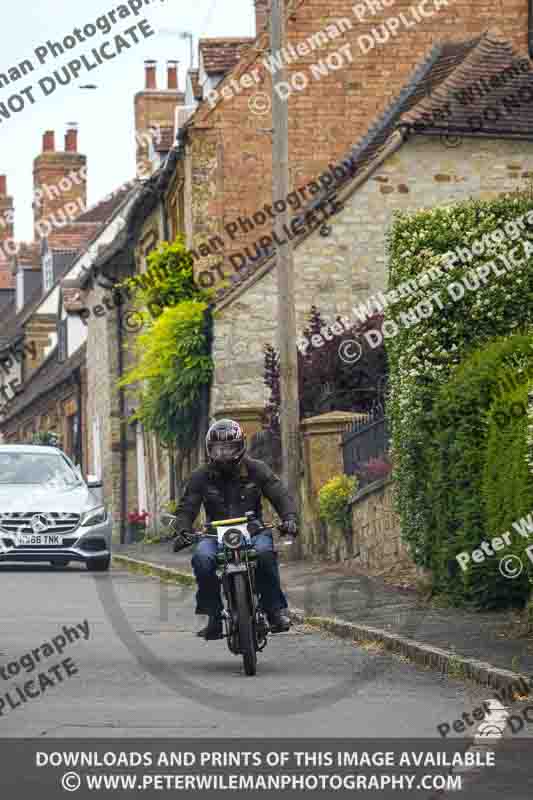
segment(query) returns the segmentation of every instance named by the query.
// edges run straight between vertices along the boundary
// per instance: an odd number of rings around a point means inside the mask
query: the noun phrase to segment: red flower
[[[131,524],[146,524],[146,522],[149,517],[149,513],[145,511],[140,512],[136,509],[133,511],[128,513],[128,522]]]

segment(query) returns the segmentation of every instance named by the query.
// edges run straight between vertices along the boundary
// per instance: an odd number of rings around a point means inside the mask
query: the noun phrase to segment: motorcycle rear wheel
[[[246,577],[242,574],[236,574],[234,580],[234,591],[239,640],[240,648],[243,659],[244,668],[246,676],[255,676],[257,668],[257,656],[255,643],[254,622],[250,605],[247,581]]]

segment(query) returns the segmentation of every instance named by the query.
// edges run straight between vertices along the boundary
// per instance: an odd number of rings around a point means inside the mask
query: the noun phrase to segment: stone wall
[[[487,139],[465,139],[455,148],[446,147],[438,137],[415,136],[398,151],[387,159],[378,171],[355,193],[335,220],[329,241],[337,259],[341,244],[349,248],[348,258],[353,267],[353,297],[362,299],[387,287],[388,265],[386,249],[386,235],[391,226],[395,211],[413,211],[472,199],[489,200],[526,186],[528,177],[533,174],[533,143]],[[317,244],[313,243],[313,260],[318,262]]]
[[[401,572],[415,568],[401,539],[400,518],[394,509],[393,484],[391,480],[382,480],[362,489],[356,496],[352,504],[352,544],[353,556],[361,566],[373,574]]]
[[[438,137],[414,137],[385,161],[381,168],[347,200],[342,211],[333,218],[331,233],[326,239],[316,232],[294,250],[297,333],[303,333],[311,305],[316,304],[326,319],[333,321],[337,314],[353,319],[353,306],[387,287],[386,237],[395,212],[428,208],[471,198],[490,199],[525,186],[527,176],[533,173],[533,147],[530,143],[487,139],[466,139],[456,148],[445,147]],[[261,406],[269,395],[263,383],[264,344],[277,345],[277,273],[270,271],[222,305],[215,319],[214,357],[216,366],[212,396],[213,411],[225,406]]]
[[[117,307],[109,309],[105,315],[99,316],[93,313],[88,320],[87,345],[87,363],[88,389],[87,394],[88,418],[89,472],[94,470],[95,437],[99,435],[100,444],[101,474],[103,479],[104,499],[113,516],[113,536],[116,541],[120,540],[121,520],[137,506],[137,478],[135,430],[121,414],[117,383],[119,376],[119,352],[120,346],[117,317]],[[86,293],[85,302],[92,309],[110,294],[101,287],[96,285]],[[121,480],[125,468],[126,480],[126,508],[122,508]],[[123,344],[132,343],[133,334],[127,333],[127,325],[123,325]],[[133,356],[131,350],[124,350],[124,369],[128,368]],[[125,459],[121,455],[121,435],[124,430],[126,437]]]

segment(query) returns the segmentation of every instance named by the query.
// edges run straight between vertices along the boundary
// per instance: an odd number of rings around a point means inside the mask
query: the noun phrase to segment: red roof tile
[[[75,222],[99,223],[103,223],[108,220],[124,200],[128,194],[136,184],[138,180],[134,180],[124,183],[113,192],[85,211],[76,218]]]
[[[430,89],[421,102],[402,117],[402,123],[407,124],[416,133],[434,132],[443,134],[480,135],[489,133],[495,137],[519,137],[530,138],[533,125],[533,110],[531,104],[533,93],[533,74],[529,60],[514,50],[509,42],[496,39],[485,33],[476,46],[446,79]]]
[[[231,37],[227,38],[199,39],[199,49],[202,57],[202,61],[205,72],[209,75],[225,73],[232,69],[238,62],[243,50],[250,46],[256,40],[250,37],[242,38]]]
[[[79,222],[77,221],[65,227],[54,229],[48,237],[48,241],[52,250],[65,250],[76,251],[81,249],[87,245],[95,236],[101,226],[101,222]]]

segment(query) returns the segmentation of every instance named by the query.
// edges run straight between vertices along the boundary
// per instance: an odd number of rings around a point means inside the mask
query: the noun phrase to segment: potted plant
[[[147,523],[149,516],[148,512],[136,509],[128,514],[129,542],[136,542],[141,541],[144,539],[146,531]]]

